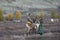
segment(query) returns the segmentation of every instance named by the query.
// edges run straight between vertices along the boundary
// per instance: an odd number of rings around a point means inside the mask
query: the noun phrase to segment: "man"
[[[27,20],[29,22],[33,23],[32,16],[32,14],[29,14]]]

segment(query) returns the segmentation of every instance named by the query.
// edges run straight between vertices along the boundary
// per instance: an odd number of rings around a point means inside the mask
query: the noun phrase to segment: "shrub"
[[[58,13],[57,16],[58,20],[60,17],[60,13]]]
[[[43,10],[41,10],[40,15],[40,17],[44,17],[44,13]]]
[[[21,19],[21,13],[22,12],[18,11],[16,13],[16,19],[19,20]]]
[[[4,19],[3,13],[4,13],[2,9],[0,9],[0,21],[3,21]]]
[[[8,19],[8,20],[12,21],[14,17],[13,13],[9,13],[7,17]]]
[[[51,18],[55,18],[55,12],[53,10],[51,13]]]

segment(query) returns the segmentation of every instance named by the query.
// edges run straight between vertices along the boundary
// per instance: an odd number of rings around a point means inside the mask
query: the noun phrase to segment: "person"
[[[29,14],[27,18],[27,21],[31,22],[32,23],[33,23],[32,16],[31,18],[32,14]]]
[[[40,24],[38,29],[38,33],[41,35],[44,33],[43,28],[43,18],[40,18]]]
[[[36,19],[36,18],[33,14],[32,19],[33,23],[35,23]]]
[[[40,17],[37,15],[35,19],[36,21],[34,22],[40,24]]]
[[[37,32],[40,24],[40,16],[37,15],[36,18],[35,25],[36,23],[37,29],[36,28]]]

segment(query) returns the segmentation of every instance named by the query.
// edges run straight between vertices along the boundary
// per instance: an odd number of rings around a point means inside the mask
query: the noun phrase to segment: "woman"
[[[38,33],[41,35],[44,33],[43,28],[43,20],[44,19],[40,18],[40,24],[38,29]]]

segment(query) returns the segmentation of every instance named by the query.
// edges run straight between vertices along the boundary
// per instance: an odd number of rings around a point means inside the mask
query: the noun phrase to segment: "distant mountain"
[[[21,7],[26,7],[31,8],[29,7],[34,8],[56,8],[56,7],[60,2],[60,0],[55,0],[57,1],[53,0],[14,0],[16,1],[12,0],[11,1],[11,3],[8,2],[8,0],[0,0],[0,4],[1,3],[0,5],[5,5],[7,6],[8,5]]]
[[[40,8],[45,9],[47,8],[48,9],[53,8],[57,8],[58,6],[59,4],[60,6],[60,0],[11,0],[11,2],[8,2],[8,0],[0,0],[0,8],[3,8],[4,10],[8,10],[12,12],[13,11],[20,10],[25,11],[29,11],[29,9],[42,9]]]

